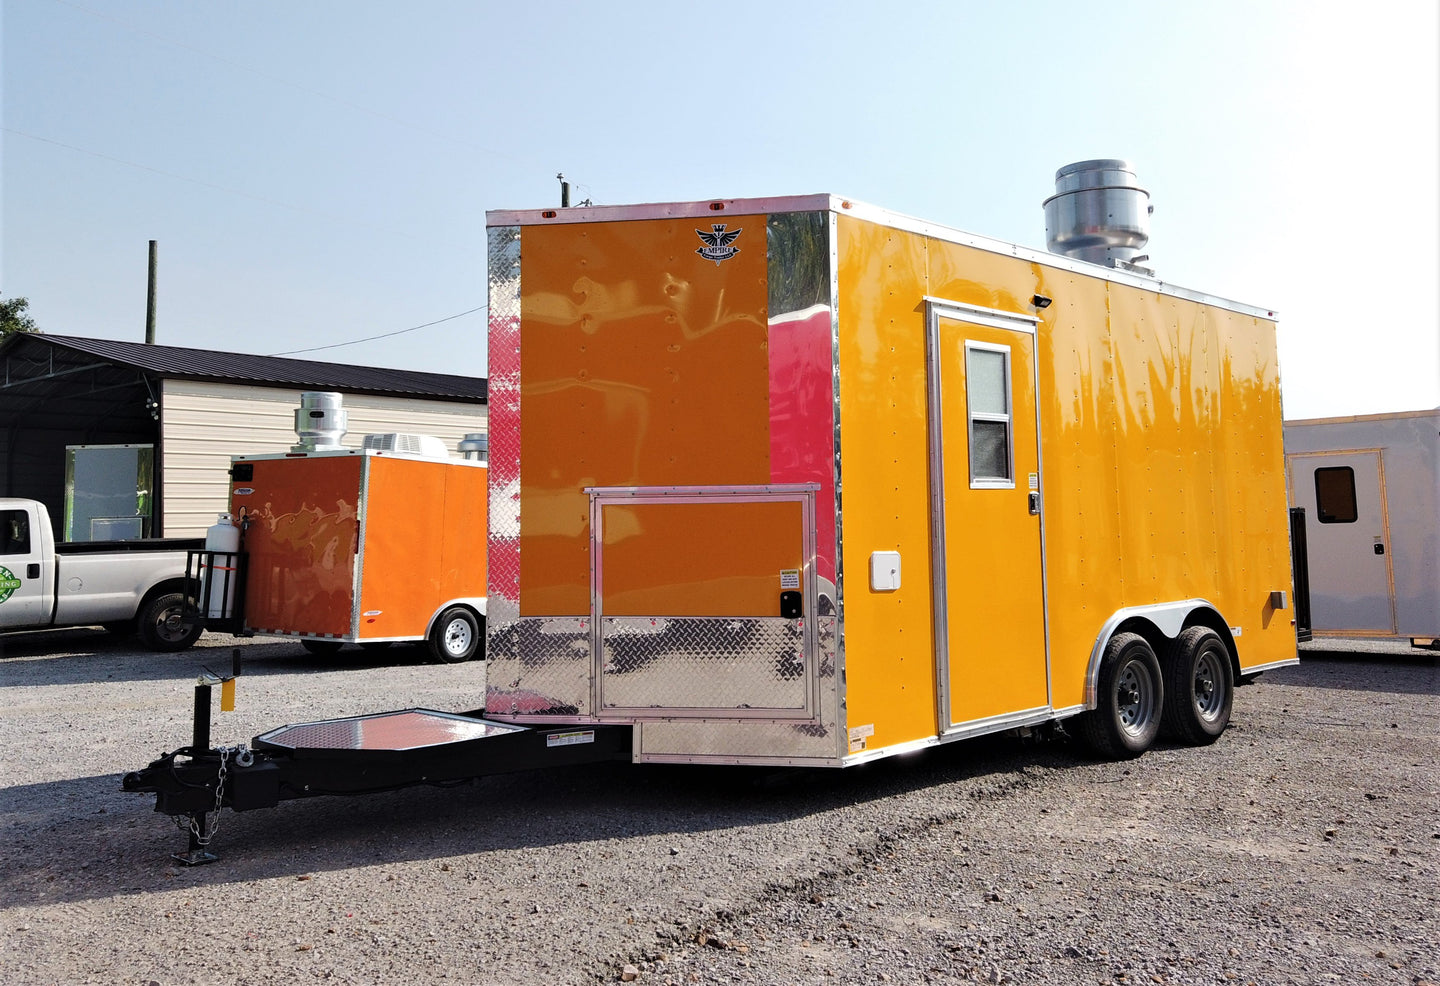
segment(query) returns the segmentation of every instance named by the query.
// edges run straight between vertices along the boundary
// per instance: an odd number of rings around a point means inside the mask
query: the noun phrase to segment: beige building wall
[[[303,390],[184,380],[164,380],[162,394],[162,528],[165,537],[199,537],[228,506],[229,468],[233,455],[286,452],[297,442],[293,419]],[[396,432],[429,435],[442,439],[453,455],[464,434],[487,431],[487,408],[485,404],[416,398],[344,394],[343,403],[348,419],[348,430],[340,444],[360,448],[364,435]]]

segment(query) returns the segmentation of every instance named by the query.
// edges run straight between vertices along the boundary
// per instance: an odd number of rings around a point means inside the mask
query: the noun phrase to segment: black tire
[[[1097,755],[1109,759],[1131,759],[1145,752],[1157,736],[1160,727],[1164,697],[1164,686],[1158,659],[1148,642],[1136,633],[1120,633],[1111,638],[1106,647],[1099,669],[1096,708],[1076,717],[1076,733],[1081,742]]]
[[[473,611],[463,606],[454,606],[444,611],[434,624],[428,639],[429,652],[436,660],[445,663],[459,663],[470,660],[481,650],[483,637],[483,623]]]
[[[201,635],[203,628],[196,614],[187,614],[186,596],[180,592],[159,593],[143,604],[136,620],[136,631],[142,644],[151,651],[168,652],[178,652],[191,646]]]
[[[1192,745],[1207,745],[1215,742],[1227,727],[1232,711],[1234,691],[1233,672],[1229,651],[1217,633],[1207,627],[1197,626],[1185,630],[1174,642],[1168,652],[1162,669],[1165,691],[1162,727],[1164,735]]]
[[[302,647],[309,653],[315,656],[324,657],[332,656],[338,653],[344,645],[343,641],[323,639],[304,638],[300,642]]]

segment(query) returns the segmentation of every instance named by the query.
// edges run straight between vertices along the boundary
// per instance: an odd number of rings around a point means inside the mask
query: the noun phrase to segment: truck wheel
[[[204,629],[198,620],[186,615],[186,597],[181,592],[161,593],[145,603],[137,617],[136,627],[141,643],[151,651],[174,652],[186,649],[198,639]]]
[[[1107,645],[1099,669],[1096,708],[1077,716],[1078,738],[1097,755],[1111,759],[1129,759],[1140,755],[1153,743],[1160,726],[1164,692],[1159,663],[1152,648],[1143,637],[1132,633],[1115,634]]]
[[[1165,734],[1192,745],[1205,745],[1215,742],[1228,725],[1233,703],[1233,674],[1228,650],[1218,634],[1206,626],[1190,627],[1178,637],[1167,654],[1163,669],[1165,697],[1162,725]]]
[[[444,611],[434,625],[428,641],[431,654],[436,660],[447,663],[457,663],[467,661],[474,657],[481,645],[482,627],[477,615],[463,606],[455,606]]]

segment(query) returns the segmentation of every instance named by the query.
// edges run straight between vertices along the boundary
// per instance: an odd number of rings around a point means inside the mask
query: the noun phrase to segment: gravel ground
[[[484,983],[947,983],[1440,983],[1439,655],[1401,645],[1328,641],[1304,646],[1302,666],[1269,673],[1237,694],[1232,727],[1213,748],[1158,747],[1136,762],[1092,763],[1061,738],[994,737],[845,771],[775,771],[615,764],[500,777],[457,788],[285,803],[275,809],[222,816],[215,865],[185,869],[168,860],[186,839],[146,798],[119,792],[119,774],[188,741],[191,691],[199,667],[228,668],[233,640],[211,635],[183,655],[152,655],[95,631],[69,631],[0,641],[0,983]],[[403,648],[314,658],[292,643],[247,642],[237,712],[215,714],[215,742],[234,743],[283,722],[416,705],[461,711],[481,704],[484,665],[438,666]]]

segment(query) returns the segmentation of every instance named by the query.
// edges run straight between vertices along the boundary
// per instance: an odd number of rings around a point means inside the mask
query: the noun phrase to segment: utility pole
[[[561,208],[567,208],[570,206],[570,183],[564,179],[563,173],[558,173],[556,177],[560,181],[561,187]]]
[[[145,343],[152,346],[155,342],[156,291],[157,269],[157,241],[149,240],[148,277],[147,304],[145,332]]]

